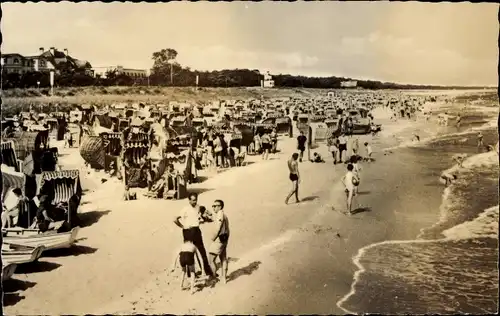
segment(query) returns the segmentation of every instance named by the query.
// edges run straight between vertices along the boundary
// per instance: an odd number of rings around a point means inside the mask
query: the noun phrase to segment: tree
[[[176,50],[169,48],[163,49],[159,51],[152,54],[152,58],[154,62],[153,66],[152,71],[156,74],[166,75],[168,67],[170,70],[170,82],[173,86],[173,71],[174,61],[178,54]]]

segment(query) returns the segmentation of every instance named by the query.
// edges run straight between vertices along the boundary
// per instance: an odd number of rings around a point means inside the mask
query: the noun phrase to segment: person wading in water
[[[295,194],[296,202],[297,203],[301,202],[300,201],[298,195],[298,187],[300,180],[299,170],[298,167],[298,163],[297,161],[299,157],[299,153],[294,153],[291,158],[291,159],[288,160],[288,165],[289,171],[290,173],[289,178],[292,183],[293,186],[291,191],[288,195],[285,201],[285,204],[288,204],[288,202],[291,197],[291,196]]]

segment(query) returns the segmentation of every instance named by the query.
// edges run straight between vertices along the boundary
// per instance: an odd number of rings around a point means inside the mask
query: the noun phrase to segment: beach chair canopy
[[[75,195],[81,196],[81,188],[78,170],[63,170],[61,171],[43,172],[39,175],[36,176],[37,188],[37,195],[44,194],[48,194],[52,199],[52,204],[65,203],[69,202],[71,198]]]
[[[13,168],[3,164],[1,165],[2,185],[2,200],[4,199],[7,192],[12,189],[16,188],[20,188],[24,193],[25,189],[26,177],[24,173],[18,172]]]

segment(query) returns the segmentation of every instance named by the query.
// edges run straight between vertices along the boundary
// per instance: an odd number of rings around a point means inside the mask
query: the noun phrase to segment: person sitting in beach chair
[[[163,192],[163,197],[164,199],[173,198],[176,196],[177,192],[177,181],[179,173],[175,170],[174,166],[170,164],[167,168],[167,169],[163,177],[165,182],[164,181],[165,184]]]
[[[21,203],[26,200],[23,196],[21,188],[16,188],[9,191],[5,197],[3,201],[1,218],[2,222],[2,228],[7,228],[16,226],[18,223],[19,217],[21,210]]]
[[[181,266],[182,276],[180,285],[182,290],[184,290],[184,283],[186,276],[190,279],[190,289],[192,295],[195,292],[194,289],[196,273],[196,269],[195,265],[197,261],[199,267],[204,275],[204,269],[201,263],[200,259],[201,255],[197,247],[190,241],[185,241],[177,252],[176,252],[170,273],[173,273],[176,269],[178,264]]]

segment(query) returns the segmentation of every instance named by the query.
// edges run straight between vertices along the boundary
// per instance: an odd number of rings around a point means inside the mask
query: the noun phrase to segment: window
[[[39,60],[39,63],[41,67],[45,67],[46,66],[46,62],[43,60]]]
[[[19,64],[19,59],[18,58],[14,58],[13,63],[15,64]]]

